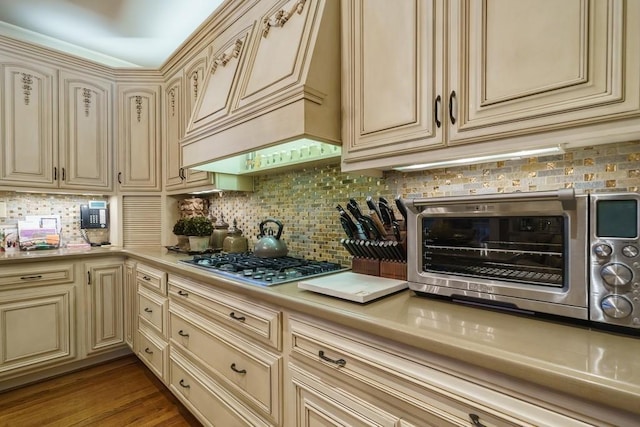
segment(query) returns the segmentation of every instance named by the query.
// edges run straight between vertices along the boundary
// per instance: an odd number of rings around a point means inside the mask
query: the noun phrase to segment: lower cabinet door
[[[87,263],[86,309],[87,313],[87,354],[92,354],[124,344],[125,340],[124,333],[124,315],[123,262],[105,263]]]
[[[40,287],[27,290],[0,291],[0,377],[8,371],[15,372],[31,367],[75,358],[75,339],[74,335],[75,327],[71,322],[75,322],[75,285],[61,285]]]
[[[221,386],[174,349],[170,349],[169,388],[196,417],[206,426],[228,427],[261,426],[268,426],[272,425],[258,417]]]
[[[290,364],[289,367],[291,375],[293,399],[291,400],[295,413],[290,415],[294,418],[290,424],[299,427],[321,427],[342,426],[365,427],[395,427],[399,425],[400,418],[377,407],[374,402],[369,402],[347,392],[339,387],[334,387],[322,381],[322,378],[296,365]]]

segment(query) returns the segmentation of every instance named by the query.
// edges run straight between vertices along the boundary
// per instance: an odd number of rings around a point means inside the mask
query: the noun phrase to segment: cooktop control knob
[[[623,286],[627,284],[632,280],[633,274],[631,270],[627,266],[617,263],[612,264],[605,265],[601,270],[601,275],[605,283],[611,286]]]
[[[606,244],[598,244],[594,246],[594,252],[598,258],[606,258],[610,256],[612,252],[612,247]]]
[[[630,315],[633,311],[633,307],[630,301],[623,297],[618,295],[611,295],[604,298],[601,302],[601,307],[603,311],[607,316],[618,319],[624,318]]]
[[[638,248],[634,246],[630,245],[629,245],[622,247],[622,251],[623,255],[629,258],[633,258],[637,256],[639,252]]]

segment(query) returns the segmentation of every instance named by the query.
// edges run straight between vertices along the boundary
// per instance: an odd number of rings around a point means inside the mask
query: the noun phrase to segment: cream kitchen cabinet
[[[137,305],[136,301],[137,297],[136,278],[136,262],[127,258],[124,265],[124,331],[125,341],[131,350],[134,350],[135,341],[135,337],[137,329],[137,319],[136,315],[137,311]]]
[[[309,317],[295,314],[288,317],[290,360],[287,373],[288,425],[324,426],[343,425],[372,426],[460,426],[473,425],[496,426],[568,426],[609,425],[606,420],[580,419],[564,414],[560,408],[531,402],[521,396],[512,396],[477,378],[466,378],[458,372],[449,370],[424,358],[424,354],[389,346],[373,337]]]
[[[429,162],[523,149],[547,147],[563,143],[576,144],[615,142],[639,134],[640,78],[636,71],[640,66],[639,32],[640,4],[626,0],[595,1],[540,2],[533,0],[514,2],[504,0],[485,2],[410,0],[390,3],[355,0],[342,2],[343,52],[343,105],[346,112],[343,124],[343,170],[370,168],[387,169],[398,165]]]
[[[0,53],[0,64],[4,77],[2,84],[3,112],[3,130],[0,142],[3,156],[0,168],[0,185],[49,189],[60,189],[109,193],[113,190],[112,177],[111,103],[112,90],[110,82],[86,73],[82,74],[15,59]]]
[[[160,191],[162,187],[161,168],[161,90],[160,85],[126,84],[117,84],[118,102],[118,171],[117,178],[119,190],[123,192],[134,191]]]
[[[60,75],[60,92],[59,101],[60,129],[57,173],[60,187],[82,191],[90,189],[108,193],[113,190],[113,182],[112,101],[113,90],[111,82],[82,74],[61,70]]]
[[[78,291],[75,281],[74,265],[69,263],[38,263],[25,268],[25,265],[4,267],[0,273],[0,379],[22,375],[26,372],[71,361],[76,358],[76,302]]]
[[[186,169],[182,167],[180,142],[184,135],[187,123],[191,115],[192,109],[197,99],[202,86],[206,64],[206,55],[198,56],[184,68],[179,70],[170,77],[165,87],[163,115],[164,115],[164,131],[163,135],[165,148],[165,188],[169,191],[183,190],[210,183],[208,172]]]
[[[85,296],[86,331],[86,353],[90,355],[106,351],[121,346],[125,343],[124,330],[124,291],[123,260],[117,260],[86,262],[83,267],[86,275]]]
[[[165,272],[145,264],[138,263],[136,270],[136,282],[137,296],[136,311],[137,329],[135,351],[138,356],[162,382],[167,382],[169,349],[168,344],[168,310],[167,287],[167,276]]]
[[[187,375],[188,371],[203,372],[205,382],[197,387],[204,389],[224,406],[233,407],[246,420],[253,418],[265,425],[282,425],[282,355],[277,351],[266,347],[260,343],[265,341],[265,332],[270,331],[270,323],[280,329],[279,313],[266,305],[250,301],[245,301],[239,296],[215,290],[188,279],[169,275],[170,317],[171,385],[178,396],[186,400],[185,404],[195,406],[202,422],[219,425],[218,419],[205,416],[207,409],[200,406],[185,393],[181,384],[193,384],[193,375],[177,378],[175,374]],[[232,398],[226,400],[221,393],[216,393],[221,388]],[[229,322],[243,326],[236,328],[226,326]],[[248,311],[250,304],[257,311]],[[249,338],[259,336],[259,341]],[[206,387],[207,382],[214,385]],[[275,320],[271,313],[276,313]],[[239,406],[236,401],[243,402]]]
[[[54,101],[58,91],[57,69],[17,59],[0,52],[0,70],[3,77],[1,89],[2,107],[1,115],[2,129],[0,144],[2,148],[2,157],[0,167],[0,186],[31,186],[45,188],[54,188],[58,187],[57,164],[57,106]]]

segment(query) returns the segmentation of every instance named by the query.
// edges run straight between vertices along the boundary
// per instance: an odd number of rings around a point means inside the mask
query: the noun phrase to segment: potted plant
[[[178,245],[177,243],[178,248],[185,251],[189,251],[190,249],[189,241],[188,237],[185,233],[185,229],[187,221],[187,218],[181,218],[174,224],[173,231],[174,235],[176,235],[178,240]]]
[[[201,216],[195,216],[197,217],[186,218],[184,226],[184,234],[189,236],[189,240],[190,250],[199,252],[207,250],[209,246],[210,237],[213,231],[213,226],[211,222],[208,218]]]

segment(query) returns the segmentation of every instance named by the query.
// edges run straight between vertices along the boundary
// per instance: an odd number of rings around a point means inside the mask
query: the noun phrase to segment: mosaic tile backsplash
[[[214,216],[222,214],[228,223],[237,218],[239,228],[255,243],[259,222],[269,217],[277,218],[284,223],[283,236],[291,255],[314,259],[324,259],[350,265],[349,255],[338,243],[344,236],[335,207],[338,203],[344,206],[352,196],[366,209],[365,198],[370,195],[376,198],[382,196],[391,201],[397,194],[406,197],[426,197],[553,190],[567,188],[589,191],[640,191],[640,141],[572,150],[558,155],[488,163],[427,171],[406,173],[394,171],[385,172],[382,179],[342,173],[338,165],[304,169],[256,178],[254,193],[235,193],[211,197],[211,209]]]
[[[7,206],[7,218],[0,218],[0,226],[9,225],[17,225],[18,221],[24,220],[26,215],[60,215],[62,224],[61,241],[61,245],[68,243],[85,243],[80,233],[80,204],[86,204],[91,200],[104,200],[108,202],[108,199],[94,196],[89,199],[85,196],[44,194],[34,193],[6,192],[0,191],[0,202],[5,202]]]
[[[366,196],[393,198],[398,195],[405,197],[426,197],[522,191],[540,191],[567,188],[589,191],[640,191],[640,141],[636,141],[572,150],[560,155],[537,157],[410,173],[391,171],[378,178],[367,177],[340,172],[339,164],[306,168],[256,178],[254,193],[226,193],[209,197],[212,214],[217,217],[222,213],[226,222],[238,221],[238,226],[250,240],[250,247],[255,243],[260,221],[269,218],[280,219],[284,225],[283,238],[291,255],[338,262],[350,266],[350,256],[339,244],[339,239],[344,237],[335,207],[339,203],[345,205],[350,197],[357,199],[364,208]],[[61,214],[63,225],[63,242],[82,242],[79,230],[79,204],[88,202],[86,197],[26,193],[0,192],[0,200],[7,203],[8,218],[0,221],[15,223],[24,215]],[[171,230],[173,224],[168,224],[166,230]]]

